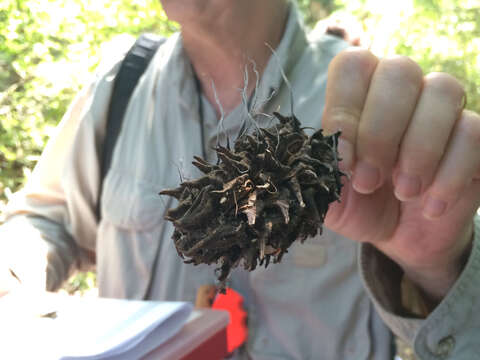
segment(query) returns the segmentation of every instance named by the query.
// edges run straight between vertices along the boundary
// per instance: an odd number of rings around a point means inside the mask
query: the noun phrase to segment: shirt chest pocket
[[[161,189],[154,184],[136,179],[133,174],[124,173],[112,168],[105,179],[101,205],[102,215],[102,220],[110,223],[120,229],[138,231],[142,232],[151,230],[163,223],[164,210],[169,207],[171,200],[158,194]]]

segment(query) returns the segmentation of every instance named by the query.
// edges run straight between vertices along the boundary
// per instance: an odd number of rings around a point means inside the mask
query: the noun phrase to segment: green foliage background
[[[0,7],[0,203],[21,186],[35,163],[48,137],[66,109],[73,96],[86,81],[105,51],[102,45],[121,34],[133,38],[146,30],[168,35],[177,28],[175,24],[168,22],[158,0],[2,0]],[[364,30],[364,37],[374,51],[380,56],[398,53],[410,56],[420,63],[425,72],[444,71],[452,73],[464,83],[468,94],[469,108],[480,112],[480,8],[478,0],[404,0],[400,2],[373,0],[344,1],[340,0],[298,0],[299,6],[304,12],[306,24],[313,27],[318,20],[332,14],[341,18],[343,13],[355,14]],[[399,9],[387,10],[391,5],[401,3]]]
[[[19,188],[34,165],[46,141],[80,87],[90,78],[90,74],[98,64],[102,55],[102,46],[119,34],[124,35],[119,41],[131,41],[124,34],[128,34],[133,39],[141,33],[147,31],[167,35],[175,30],[176,26],[167,20],[158,0],[124,0],[120,1],[104,0],[2,0],[0,7],[0,201]]]

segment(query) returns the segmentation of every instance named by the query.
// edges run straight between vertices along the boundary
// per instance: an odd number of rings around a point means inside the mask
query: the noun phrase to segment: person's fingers
[[[356,191],[365,194],[371,193],[381,186],[390,175],[396,161],[401,140],[413,114],[422,87],[423,79],[422,71],[418,65],[407,57],[398,56],[390,58],[382,59],[376,69],[372,79],[358,129],[356,149],[356,164],[354,169],[353,184]]]
[[[462,111],[464,95],[464,90],[460,83],[452,76],[444,73],[433,73],[425,76],[422,92],[411,121],[401,143],[400,152],[394,176],[395,194],[398,199],[404,201],[412,199],[422,193],[432,180],[438,165],[443,155],[453,128]]]
[[[350,49],[342,52],[333,59],[329,67],[327,84],[325,108],[322,120],[322,127],[328,133],[333,133],[341,129],[342,133],[340,138],[338,147],[341,159],[340,165],[343,171],[348,171],[352,169],[355,159],[355,150],[358,125],[370,84],[371,78],[379,60],[369,51],[364,49]]]
[[[425,217],[432,219],[442,216],[449,208],[455,204],[464,191],[474,179],[477,174],[480,167],[480,116],[473,112],[464,110],[454,129],[445,154],[440,163],[431,186],[427,191],[424,203],[423,213]]]

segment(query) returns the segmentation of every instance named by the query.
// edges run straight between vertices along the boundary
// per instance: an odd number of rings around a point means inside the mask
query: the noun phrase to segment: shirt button
[[[439,341],[439,342],[435,350],[433,351],[434,355],[435,355],[441,358],[446,358],[450,354],[453,349],[455,345],[455,340],[452,336],[448,336]]]

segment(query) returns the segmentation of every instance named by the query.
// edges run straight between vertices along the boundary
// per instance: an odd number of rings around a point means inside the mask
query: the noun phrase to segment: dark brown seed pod
[[[167,211],[165,218],[173,222],[175,229],[172,237],[178,253],[187,263],[200,264],[218,264],[217,273],[220,292],[224,291],[226,281],[232,269],[239,265],[252,272],[256,266],[279,262],[290,246],[297,239],[303,242],[307,237],[316,235],[321,230],[329,204],[339,199],[342,185],[340,179],[343,174],[338,167],[337,143],[340,132],[325,137],[320,129],[310,136],[304,132],[298,119],[294,116],[287,117],[274,113],[280,123],[270,128],[258,130],[252,134],[244,134],[235,141],[233,150],[220,146],[216,148],[219,164],[213,165],[196,156],[192,163],[206,175],[198,179],[182,182],[178,188],[162,190],[160,194],[175,197],[178,201],[178,206]]]

